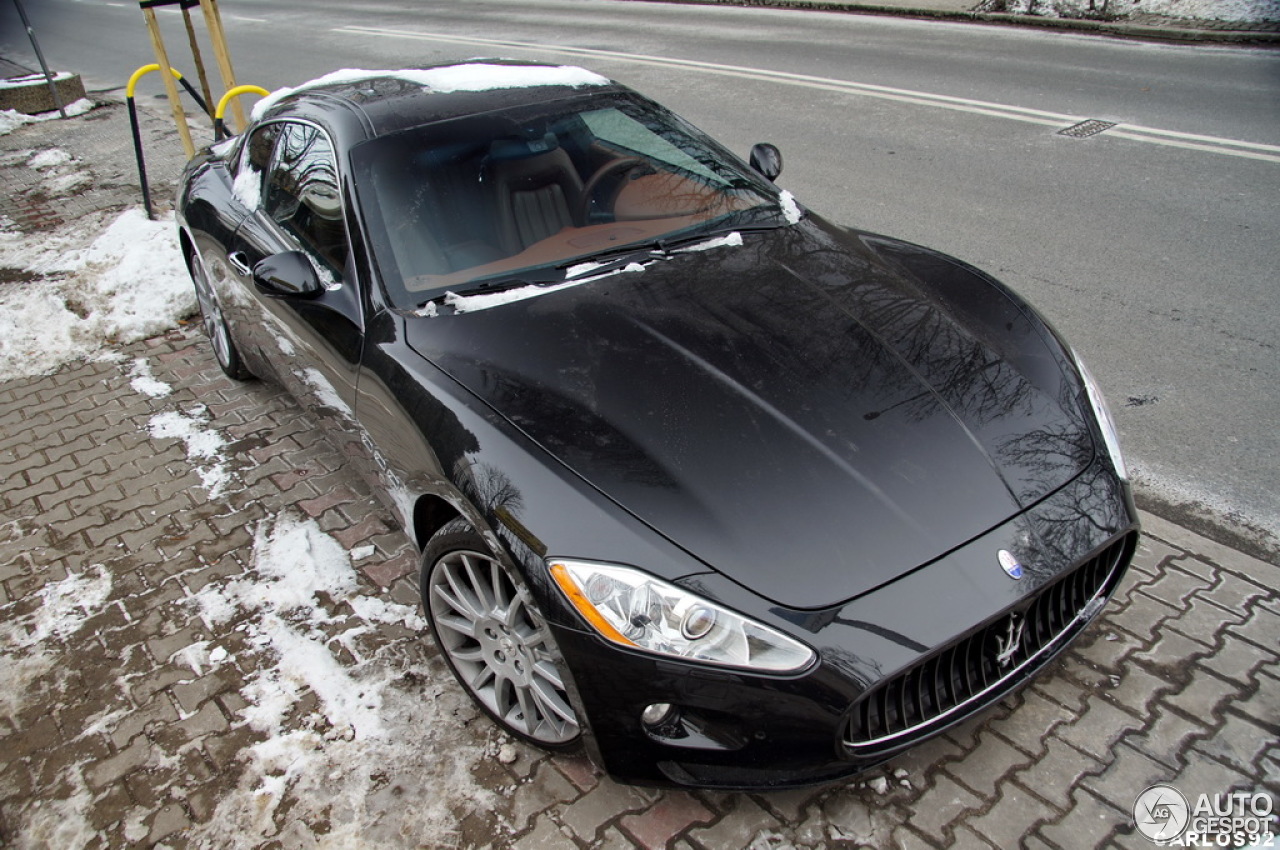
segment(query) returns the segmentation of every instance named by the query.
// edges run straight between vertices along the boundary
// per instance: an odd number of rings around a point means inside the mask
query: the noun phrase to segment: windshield
[[[451,291],[462,293],[484,281],[562,279],[565,266],[694,233],[761,218],[779,224],[777,190],[702,134],[659,106],[633,96],[565,100],[518,112],[491,113],[432,124],[366,142],[353,149],[352,161],[377,264],[393,302],[408,309]]]

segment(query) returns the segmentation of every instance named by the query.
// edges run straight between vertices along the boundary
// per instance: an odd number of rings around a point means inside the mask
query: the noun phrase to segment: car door
[[[232,237],[228,260],[248,296],[237,308],[239,327],[247,345],[255,349],[282,385],[308,409],[324,427],[340,434],[355,434],[354,403],[364,337],[360,279],[354,270],[349,235],[349,211],[344,208],[337,160],[330,137],[315,124],[284,120],[259,127],[248,141],[249,149],[271,145],[269,164],[263,175],[244,178],[262,182],[237,194],[253,208]],[[324,286],[318,293],[283,296],[254,284],[253,269],[264,260],[291,250],[303,254]]]

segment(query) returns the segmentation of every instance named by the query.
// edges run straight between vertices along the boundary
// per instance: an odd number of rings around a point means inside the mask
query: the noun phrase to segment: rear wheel
[[[237,380],[246,380],[254,377],[244,365],[230,333],[204,263],[198,253],[193,253],[190,260],[190,269],[202,318],[203,325],[220,368],[230,377]]]
[[[559,653],[552,635],[523,582],[499,559],[492,556],[482,538],[463,519],[449,522],[427,543],[422,560],[421,590],[433,634],[454,675],[477,704],[506,731],[523,740],[554,750],[571,746],[579,737],[579,724],[566,692]]]

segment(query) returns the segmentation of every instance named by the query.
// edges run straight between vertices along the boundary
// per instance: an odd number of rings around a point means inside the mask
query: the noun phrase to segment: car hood
[[[796,226],[743,234],[743,242],[673,255],[636,269],[496,306],[463,301],[464,312],[409,319],[408,343],[603,493],[717,571],[780,604],[795,608],[823,607],[855,597],[918,568],[1004,521],[1068,481],[1088,463],[1094,450],[1075,386],[1065,379],[1039,324],[995,286],[941,255],[899,243],[871,240],[808,220]],[[959,282],[949,294],[911,269],[930,269]],[[891,258],[896,250],[914,258],[910,263]]]

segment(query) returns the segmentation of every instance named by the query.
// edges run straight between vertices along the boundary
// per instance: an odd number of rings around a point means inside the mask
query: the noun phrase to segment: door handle
[[[228,254],[227,258],[229,263],[236,271],[245,276],[251,276],[252,271],[248,263],[248,257],[242,252],[236,251]]]

